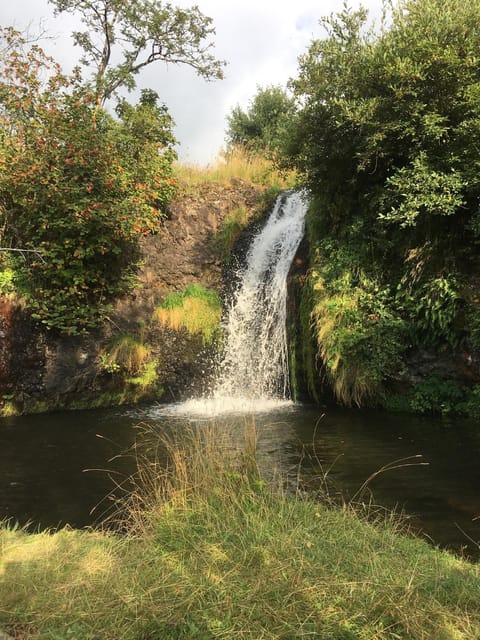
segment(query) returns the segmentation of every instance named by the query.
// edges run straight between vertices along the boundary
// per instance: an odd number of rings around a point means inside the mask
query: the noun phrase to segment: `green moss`
[[[5,400],[0,407],[0,417],[10,417],[20,415],[19,409],[16,404],[10,400]]]
[[[312,325],[313,291],[310,278],[309,277],[302,288],[299,312],[300,310],[301,349],[303,368],[308,391],[311,397],[315,402],[319,401],[318,391],[319,384],[318,379],[317,360],[317,356],[314,344]]]
[[[316,365],[316,352],[312,330],[311,312],[312,308],[312,293],[309,277],[302,275],[291,279],[289,286],[289,316],[287,330],[288,335],[289,355],[290,381],[292,397],[295,401],[302,399],[309,398],[319,403],[319,390],[320,386],[318,373]]]
[[[127,391],[124,389],[118,389],[110,391],[106,391],[99,393],[87,393],[84,395],[69,402],[67,408],[73,410],[81,410],[111,407],[126,404],[133,402],[133,397],[128,395]]]
[[[13,292],[16,290],[15,281],[15,272],[10,268],[4,268],[0,273],[0,295],[5,295]]]

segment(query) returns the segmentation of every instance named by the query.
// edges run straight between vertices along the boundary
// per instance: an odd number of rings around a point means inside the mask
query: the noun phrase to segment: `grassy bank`
[[[339,509],[314,500],[289,497],[279,488],[267,485],[257,473],[252,435],[243,453],[231,455],[232,445],[208,428],[190,439],[186,446],[170,446],[171,470],[161,473],[153,462],[143,464],[138,491],[130,500],[128,516],[122,523],[122,534],[68,530],[32,535],[5,526],[0,531],[0,628],[17,638],[94,640],[245,639],[288,639],[313,638],[329,640],[416,639],[452,640],[480,638],[480,568],[401,533],[393,518],[365,516],[350,508]]]
[[[176,177],[182,185],[191,186],[207,182],[214,182],[222,184],[229,184],[233,181],[244,180],[251,183],[268,187],[275,186],[282,188],[291,188],[296,185],[297,176],[294,172],[279,171],[271,160],[259,154],[248,153],[243,149],[239,147],[228,153],[223,153],[214,161],[206,166],[184,163],[177,163],[174,167]]]

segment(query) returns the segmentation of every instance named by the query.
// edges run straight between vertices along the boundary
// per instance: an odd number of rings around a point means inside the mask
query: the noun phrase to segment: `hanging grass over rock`
[[[207,345],[212,342],[219,330],[221,315],[221,302],[217,293],[197,284],[193,284],[186,287],[184,291],[171,293],[165,299],[154,311],[153,319],[163,325],[175,330],[184,329],[193,334],[200,334]]]
[[[141,336],[139,337],[126,334],[123,334],[115,337],[109,350],[103,355],[102,360],[103,368],[110,372],[121,370],[130,375],[139,373],[147,362],[151,354],[151,349],[143,340]]]
[[[402,358],[405,342],[405,323],[394,309],[390,288],[382,283],[374,270],[367,268],[368,261],[362,248],[349,249],[332,240],[325,240],[319,243],[309,278],[312,329],[316,340],[319,358],[326,378],[339,402],[346,405],[362,405],[379,396],[390,376],[397,374],[402,368]]]
[[[255,458],[254,437],[248,436],[249,444],[232,443],[222,426],[195,430],[182,442],[167,442],[168,469],[151,460],[142,462],[137,491],[130,497],[128,517],[122,520],[123,533],[64,530],[33,535],[4,525],[0,530],[0,628],[17,638],[52,640],[62,638],[116,640],[214,640],[278,640],[282,639],[351,640],[474,640],[480,637],[480,567],[403,534],[396,518],[363,513],[350,507],[339,508],[312,498],[288,497],[280,487],[267,485],[260,475]]]

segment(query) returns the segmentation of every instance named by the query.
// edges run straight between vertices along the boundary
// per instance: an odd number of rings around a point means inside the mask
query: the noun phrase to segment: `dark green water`
[[[412,528],[435,543],[476,558],[480,557],[480,424],[470,421],[425,418],[379,413],[300,406],[256,416],[260,464],[268,469],[274,466],[291,477],[300,477],[301,485],[307,490],[323,484],[322,479],[327,472],[327,486],[331,495],[373,502],[386,507],[402,509],[409,515]],[[132,487],[129,478],[136,468],[135,456],[127,452],[136,440],[142,442],[143,424],[158,434],[174,430],[179,433],[189,424],[202,430],[209,421],[190,422],[186,419],[163,416],[158,404],[140,409],[119,409],[62,413],[0,420],[0,518],[9,518],[22,524],[29,522],[33,529],[66,525],[81,527],[94,524],[111,512],[114,497],[120,497]],[[245,428],[246,418],[239,416],[217,420],[222,427],[241,441]],[[372,478],[364,492],[358,492],[368,478]],[[376,473],[389,464],[398,468]]]

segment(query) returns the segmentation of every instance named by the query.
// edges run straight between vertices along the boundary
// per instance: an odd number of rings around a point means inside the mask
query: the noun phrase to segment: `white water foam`
[[[164,405],[158,405],[157,407],[149,409],[148,414],[152,416],[188,417],[194,419],[199,419],[220,417],[230,415],[248,415],[270,413],[277,410],[295,406],[291,400],[275,398],[260,398],[256,399],[240,397],[206,397],[204,398],[193,398],[180,403]]]

